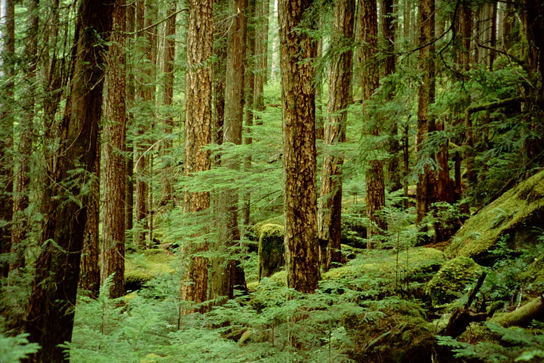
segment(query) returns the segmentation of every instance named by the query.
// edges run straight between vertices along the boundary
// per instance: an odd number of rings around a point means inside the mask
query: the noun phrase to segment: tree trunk
[[[107,75],[106,122],[104,128],[104,164],[103,181],[104,193],[102,231],[101,267],[100,274],[101,286],[110,275],[114,274],[110,291],[110,298],[117,298],[124,295],[125,249],[125,191],[126,160],[123,154],[126,141],[126,45],[125,33],[126,25],[126,0],[117,0],[113,5],[112,20],[112,31],[109,41],[111,43],[107,59]]]
[[[134,107],[136,98],[134,74],[134,54],[135,46],[134,37],[132,34],[128,39],[128,46],[130,50],[129,56],[132,55],[127,63],[127,68],[126,106],[127,110],[126,131],[126,150],[127,154],[126,165],[126,204],[125,215],[126,245],[132,244],[133,240],[134,198],[134,115],[130,110]],[[134,32],[135,28],[136,14],[136,3],[133,3],[127,7],[126,18],[127,16],[127,31],[129,34]]]
[[[226,0],[216,0],[215,10],[217,21],[214,27],[214,55],[215,59],[213,73],[213,142],[218,145],[223,144],[223,134],[225,107],[225,93],[226,71],[227,45],[227,39],[224,35],[228,32],[227,19],[226,21],[228,4]],[[220,166],[220,158],[218,155],[213,162]]]
[[[189,10],[187,37],[186,107],[185,132],[185,175],[189,177],[195,173],[202,171],[211,170],[210,151],[204,149],[211,141],[211,128],[212,116],[211,111],[212,89],[212,72],[211,59],[213,55],[213,0],[189,0],[187,3]],[[208,241],[204,241],[187,248],[187,264],[182,289],[182,296],[183,300],[200,304],[207,300],[208,286],[208,259],[201,256],[194,256],[193,253],[208,251]],[[210,204],[210,197],[209,192],[193,192],[187,191],[184,196],[184,213],[201,213],[206,214]],[[206,311],[205,307],[201,305],[200,307],[190,307],[185,309],[185,313],[191,313],[197,311]],[[207,228],[203,227],[201,234],[205,236]]]
[[[13,199],[12,197],[13,189],[13,118],[12,109],[13,101],[13,75],[15,44],[14,0],[2,0],[1,7],[1,33],[3,42],[1,51],[2,61],[0,73],[0,78],[4,84],[2,88],[4,104],[0,104],[0,220],[0,254],[6,254],[10,253],[11,247],[11,226],[13,214]],[[8,261],[0,263],[1,272],[4,277],[8,277],[9,267]]]
[[[331,60],[331,66],[329,76],[329,98],[327,112],[329,116],[325,125],[324,140],[326,146],[344,142],[346,137],[347,108],[351,100],[351,83],[353,51],[347,46],[353,42],[354,28],[355,0],[339,0],[336,5],[335,12],[333,44],[343,49],[347,49]],[[329,270],[332,264],[342,262],[341,245],[341,216],[342,194],[342,174],[343,156],[325,152],[322,170],[320,204],[318,224],[321,245],[327,244],[327,250],[321,250],[321,258],[324,263],[324,269]]]
[[[36,79],[36,66],[38,61],[37,52],[37,36],[39,21],[38,17],[36,13],[38,4],[38,0],[31,0],[27,2],[27,32],[26,45],[24,53],[25,62],[28,66],[23,70],[25,74],[23,78],[24,96],[22,100],[22,114],[19,131],[19,140],[17,153],[18,161],[18,171],[16,177],[13,213],[12,240],[11,251],[16,258],[10,266],[10,270],[15,270],[25,266],[25,246],[23,243],[26,237],[27,231],[30,228],[28,218],[25,214],[25,211],[29,205],[30,169],[30,158],[32,154],[32,149],[33,121],[35,113],[34,108],[34,102],[36,95],[35,85]]]
[[[102,56],[105,50],[103,41],[111,27],[109,16],[111,8],[100,1],[86,1],[80,2],[75,37],[77,46],[74,70],[71,81],[69,94],[62,123],[61,140],[56,167],[50,177],[51,183],[47,192],[52,212],[47,216],[42,239],[41,253],[36,261],[36,272],[32,287],[26,330],[30,334],[29,340],[40,344],[41,348],[29,361],[35,362],[61,362],[66,360],[64,349],[57,345],[71,340],[80,267],[80,260],[87,214],[89,196],[82,188],[88,181],[89,176],[95,172],[96,143],[101,114],[104,67]]]
[[[99,239],[100,207],[100,178],[101,174],[100,169],[101,159],[100,161],[101,128],[99,128],[96,144],[96,156],[94,162],[94,168],[95,172],[91,177],[87,217],[84,234],[83,247],[80,265],[80,270],[79,287],[89,292],[92,298],[98,297],[100,285],[100,273],[99,260],[100,256]]]
[[[229,24],[228,29],[225,98],[224,143],[232,143],[240,146],[242,142],[242,134],[244,103],[244,81],[246,46],[247,19],[246,14],[247,0],[229,0]],[[220,240],[218,246],[219,257],[214,260],[211,293],[211,298],[229,299],[233,298],[235,272],[235,261],[231,255],[233,246],[240,241],[240,233],[238,223],[238,191],[234,189],[225,189],[220,194],[221,201],[220,212],[223,219],[220,228]],[[232,170],[239,170],[241,160],[236,157],[223,158],[222,164]]]
[[[378,17],[376,0],[362,0],[359,5],[358,20],[359,24],[358,41],[363,44],[358,53],[359,62],[363,67],[362,83],[363,91],[363,117],[365,120],[364,133],[368,135],[380,136],[380,125],[372,124],[366,104],[379,85],[379,70],[376,57],[378,50],[378,44],[377,40],[378,32]],[[369,160],[367,169],[365,173],[366,185],[366,212],[367,216],[373,225],[367,229],[369,239],[367,245],[368,249],[372,247],[370,240],[371,235],[379,234],[386,229],[386,222],[377,214],[385,205],[385,190],[383,164],[382,160]],[[376,149],[382,147],[378,145]]]
[[[254,109],[260,112],[264,111],[264,86],[267,82],[268,56],[268,41],[269,19],[269,0],[256,0],[256,31],[254,65],[255,69],[254,88]],[[263,124],[259,116],[256,116],[256,124]]]
[[[303,0],[295,2],[288,0],[278,0],[278,11],[280,32],[282,96],[283,140],[284,201],[285,237],[288,286],[302,292],[314,292],[320,279],[319,250],[317,227],[316,172],[315,117],[315,90],[311,86],[314,74],[314,67],[312,61],[316,56],[316,45],[308,33],[298,30],[305,12],[312,4],[313,0]]]
[[[176,11],[177,7],[176,2],[172,2],[167,12],[168,19],[166,22],[165,40],[163,64],[164,72],[164,82],[163,105],[169,107],[173,106],[174,76],[175,47],[176,15],[172,16]],[[161,175],[162,183],[161,200],[160,205],[165,205],[170,203],[172,199],[173,187],[174,182],[172,173],[173,173],[172,147],[173,117],[171,111],[169,109],[163,124],[164,140],[162,144],[161,151],[162,166]]]
[[[393,6],[393,0],[382,0],[382,34],[385,42],[384,47],[385,54],[384,69],[384,77],[392,76],[395,72],[396,66],[395,41],[395,27],[394,22],[395,18],[395,14]],[[395,191],[402,188],[402,175],[400,159],[400,145],[398,133],[398,126],[396,120],[390,120],[391,124],[389,133],[388,150],[390,157],[387,163],[388,181],[390,191]],[[392,80],[388,80],[385,87],[387,94],[387,100],[393,100],[395,93],[395,84]]]
[[[421,223],[426,215],[433,200],[435,184],[434,181],[435,177],[434,172],[430,169],[430,165],[422,159],[431,155],[425,155],[421,147],[427,138],[429,132],[435,131],[434,120],[429,114],[429,107],[434,101],[434,47],[427,45],[434,37],[434,0],[421,0],[419,6],[420,46],[426,45],[420,50],[419,57],[419,67],[423,75],[422,81],[418,90],[417,131],[418,157],[418,163],[424,163],[424,172],[419,174],[417,185],[416,198],[417,208],[417,223]]]

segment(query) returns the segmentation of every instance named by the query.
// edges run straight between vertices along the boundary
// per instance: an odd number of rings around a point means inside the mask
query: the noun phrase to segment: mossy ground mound
[[[483,271],[482,267],[477,264],[470,258],[462,256],[451,260],[445,263],[428,284],[426,291],[429,295],[433,305],[438,306],[451,302],[459,297],[463,292],[468,284],[473,283],[480,276]]]
[[[127,254],[125,266],[125,291],[134,291],[143,287],[147,282],[156,277],[163,274],[168,274],[174,272],[174,268],[170,264],[174,258],[174,255],[167,251],[162,249],[149,249],[139,253]]]
[[[394,291],[395,287],[399,290],[408,290],[413,292],[424,286],[440,268],[442,264],[446,261],[443,252],[433,248],[419,247],[406,251],[402,251],[397,255],[393,250],[370,250],[361,254],[344,266],[329,271],[323,274],[323,280],[338,279],[349,279],[349,285],[360,290],[364,289],[370,293],[379,294],[389,291]]]
[[[533,227],[544,226],[544,170],[511,189],[465,222],[464,226],[455,235],[447,253],[451,257],[463,256],[470,257],[479,262],[485,262],[488,256],[488,252],[501,238],[507,238],[510,247],[515,249],[536,243],[536,235],[533,231]]]

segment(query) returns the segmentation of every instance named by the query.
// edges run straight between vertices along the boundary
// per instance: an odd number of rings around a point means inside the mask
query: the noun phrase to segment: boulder
[[[544,226],[544,171],[536,174],[505,193],[466,221],[463,226],[455,235],[450,246],[446,252],[449,257],[466,256],[483,265],[491,265],[496,257],[489,253],[501,239],[505,240],[509,248],[516,250],[531,247],[537,244],[539,234],[534,227]]]
[[[284,226],[277,224],[267,224],[260,227],[259,247],[258,251],[259,263],[258,261],[259,271],[258,276],[259,282],[263,277],[268,277],[281,270],[285,263],[284,252]]]

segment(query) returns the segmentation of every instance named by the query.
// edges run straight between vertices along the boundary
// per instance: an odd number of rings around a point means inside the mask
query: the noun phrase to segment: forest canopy
[[[544,255],[544,3],[536,0],[118,0],[0,0],[0,362],[274,362],[279,361],[338,362],[495,362],[536,361],[544,357],[544,312],[542,266]]]

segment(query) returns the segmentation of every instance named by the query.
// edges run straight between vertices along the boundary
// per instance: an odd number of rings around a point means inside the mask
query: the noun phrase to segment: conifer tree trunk
[[[247,6],[247,0],[229,0],[229,15],[230,23],[228,28],[226,73],[225,96],[225,112],[223,142],[241,145],[242,141],[242,134],[244,103],[244,82],[247,24],[246,10]],[[220,214],[222,221],[220,228],[220,241],[218,247],[220,258],[214,261],[211,291],[211,298],[225,297],[223,298],[233,299],[236,261],[230,256],[230,248],[240,240],[240,232],[238,224],[238,205],[239,200],[238,191],[234,189],[228,189],[221,192],[221,199]],[[222,158],[222,164],[232,170],[240,170],[241,159],[234,157]]]
[[[227,43],[227,37],[224,36],[228,30],[226,18],[228,5],[227,0],[216,0],[215,10],[216,16],[218,20],[214,27],[214,51],[215,59],[213,73],[213,143],[220,145],[223,143],[223,133],[225,106],[225,93],[226,71]],[[216,157],[215,163],[220,164],[220,158]]]
[[[359,27],[357,38],[359,42],[363,44],[358,53],[359,63],[363,65],[362,85],[363,89],[363,117],[365,120],[364,132],[371,135],[380,136],[380,125],[371,124],[370,118],[366,109],[366,103],[370,98],[379,85],[379,71],[376,59],[378,48],[378,20],[376,0],[362,0],[359,5],[358,18]],[[367,216],[374,225],[367,230],[368,238],[386,228],[385,220],[376,214],[385,206],[384,166],[382,160],[370,160],[365,174],[366,184],[366,201],[367,199],[366,212]],[[367,247],[372,248],[370,238]]]
[[[210,151],[204,149],[211,141],[211,131],[212,115],[211,111],[212,89],[212,70],[211,59],[213,55],[213,0],[189,0],[187,3],[189,10],[187,37],[186,107],[185,132],[185,175],[190,176],[194,173],[211,169]],[[187,263],[182,291],[183,300],[200,304],[207,300],[208,292],[208,259],[201,256],[193,256],[192,253],[207,251],[208,243],[202,242],[187,249]],[[210,206],[210,197],[209,192],[187,192],[184,196],[184,213],[206,213]],[[198,308],[187,308],[184,313],[191,313],[197,310],[205,312],[206,308],[202,306]],[[206,234],[205,226],[201,234]]]
[[[36,13],[38,4],[38,0],[31,0],[27,2],[27,35],[24,56],[27,67],[23,69],[24,73],[23,81],[24,93],[22,109],[22,114],[19,132],[19,141],[17,149],[18,167],[18,171],[16,177],[13,213],[12,240],[11,251],[15,258],[10,266],[10,270],[16,270],[25,265],[24,254],[26,246],[22,244],[26,236],[27,231],[29,227],[28,219],[25,215],[25,211],[29,205],[30,169],[30,158],[32,154],[32,149],[33,121],[35,113],[34,109],[36,73],[37,55],[37,36],[39,21],[38,17]]]
[[[46,199],[51,205],[51,212],[46,218],[40,254],[36,261],[36,267],[25,330],[30,334],[29,340],[40,344],[41,348],[29,361],[34,362],[62,362],[66,360],[64,350],[58,345],[71,340],[78,282],[80,270],[80,261],[85,226],[87,218],[89,196],[81,189],[95,171],[96,143],[101,115],[104,66],[102,57],[105,51],[103,39],[111,28],[109,16],[111,9],[102,2],[85,0],[80,3],[75,36],[77,47],[74,68],[62,124],[61,137],[56,167],[50,177],[52,181],[47,192]]]
[[[88,201],[87,215],[87,219],[85,227],[82,254],[81,256],[79,286],[80,288],[89,292],[91,297],[95,298],[98,297],[100,285],[100,270],[99,263],[100,255],[99,242],[100,204],[100,181],[101,171],[100,173],[101,158],[100,151],[102,130],[100,126],[96,142],[96,154],[94,162],[94,173],[92,177]]]
[[[166,106],[172,106],[173,102],[174,80],[175,44],[176,20],[176,15],[172,16],[177,10],[176,2],[172,2],[167,12],[168,19],[166,22],[165,40],[163,64],[165,78],[164,82],[163,103]],[[162,183],[161,200],[160,205],[164,205],[171,202],[173,189],[172,160],[172,146],[173,118],[169,113],[163,123],[163,128],[165,136],[161,149],[162,165]]]
[[[13,102],[13,88],[14,86],[12,78],[13,74],[15,43],[14,0],[2,0],[1,5],[1,20],[2,46],[1,53],[2,61],[0,74],[3,85],[1,90],[3,94],[3,99],[0,105],[0,254],[10,253],[11,247],[11,226],[13,214],[13,197],[12,199],[13,185],[13,115],[11,109]],[[8,262],[4,262],[0,265],[2,276],[7,277],[9,270],[9,266]]]
[[[106,122],[104,127],[103,168],[103,183],[104,191],[102,232],[101,267],[100,272],[101,286],[110,275],[114,274],[110,294],[110,298],[117,298],[124,295],[125,247],[125,226],[126,160],[123,152],[125,148],[126,138],[126,43],[125,35],[126,25],[126,0],[115,0],[112,11],[112,32],[109,40],[111,44],[107,57],[107,73]]]
[[[245,115],[244,144],[248,145],[252,144],[253,140],[251,136],[251,128],[254,124],[255,90],[255,64],[256,36],[256,0],[249,0],[247,12],[248,16],[247,24],[247,42],[245,76],[245,95],[244,99]],[[244,190],[242,198],[242,218],[241,237],[244,238],[247,228],[250,224],[251,210],[251,193]],[[250,172],[252,161],[251,155],[245,157],[243,167],[245,172]]]
[[[134,53],[135,49],[134,36],[128,37],[128,46],[130,50],[130,58],[127,59],[126,98],[127,117],[126,124],[126,150],[127,154],[126,167],[126,198],[125,221],[125,227],[126,231],[132,231],[133,227],[134,207],[134,144],[133,140],[134,122],[134,115],[130,110],[134,107],[136,96],[134,73]],[[136,8],[137,4],[133,3],[128,5],[126,14],[127,20],[127,31],[130,35],[135,29]],[[126,244],[133,242],[133,232],[126,232]]]
[[[395,44],[396,39],[394,22],[395,18],[395,10],[393,7],[393,0],[382,0],[382,33],[385,43],[384,47],[385,51],[384,72],[384,76],[387,77],[395,73],[396,67]],[[398,132],[398,126],[396,120],[392,120],[391,128],[389,132],[388,151],[391,155],[387,165],[388,183],[391,191],[395,191],[402,188],[402,174],[400,160],[400,146]],[[395,93],[395,83],[390,79],[387,84],[387,99],[392,100]]]
[[[269,0],[256,0],[256,15],[255,46],[254,65],[255,69],[254,88],[254,93],[253,97],[254,101],[254,109],[257,111],[264,111],[264,86],[267,82],[268,58],[268,41],[269,19]],[[259,117],[256,117],[256,124],[260,124],[262,123]]]
[[[319,250],[317,227],[316,172],[315,117],[315,92],[312,82],[314,74],[314,67],[311,61],[317,54],[316,44],[307,33],[296,29],[300,25],[306,11],[313,4],[312,0],[291,1],[287,0],[278,0],[278,10],[280,33],[282,93],[283,140],[284,202],[285,238],[288,286],[302,292],[314,292],[320,279]]]
[[[434,37],[434,0],[422,0],[419,4],[419,19],[420,35],[419,42],[420,46],[426,45],[419,52],[419,65],[423,78],[418,90],[417,131],[418,155],[418,161],[423,156],[421,146],[427,138],[428,133],[435,130],[434,121],[429,115],[429,107],[434,101],[434,50],[432,45],[427,45]],[[434,188],[434,175],[428,164],[425,164],[424,171],[418,177],[416,196],[417,222],[420,223],[426,215],[430,206],[433,202]]]
[[[319,237],[322,247],[326,244],[328,248],[320,250],[325,270],[329,269],[333,263],[342,263],[341,244],[341,217],[342,195],[342,174],[343,156],[325,153],[323,160],[319,217],[318,221]],[[347,51],[342,52],[336,59],[332,59],[329,75],[329,97],[327,109],[328,118],[325,125],[324,136],[325,144],[330,145],[345,142],[346,136],[347,108],[351,100],[351,80],[353,52],[350,47],[346,47]],[[343,46],[349,44],[353,41],[354,30],[355,0],[341,0],[336,3],[335,13],[333,42],[338,46]]]

